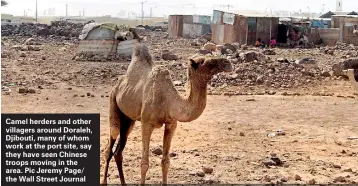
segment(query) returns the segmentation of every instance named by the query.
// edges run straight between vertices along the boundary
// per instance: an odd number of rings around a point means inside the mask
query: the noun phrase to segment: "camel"
[[[231,64],[226,58],[214,58],[196,57],[189,60],[187,73],[188,77],[188,86],[189,90],[188,95],[184,97],[178,94],[172,81],[168,70],[160,66],[155,65],[147,47],[139,42],[134,48],[131,62],[125,75],[119,77],[117,85],[113,89],[110,96],[109,121],[110,132],[107,146],[105,150],[105,164],[102,184],[107,184],[107,173],[110,160],[114,155],[118,170],[121,184],[126,184],[123,172],[123,153],[128,137],[132,130],[136,121],[141,121],[142,143],[141,176],[140,183],[145,185],[146,175],[149,165],[149,151],[150,140],[153,130],[161,127],[165,125],[163,141],[163,152],[161,164],[162,170],[162,184],[167,184],[167,179],[170,161],[169,154],[172,138],[177,126],[177,121],[182,122],[189,122],[198,118],[204,110],[206,106],[207,92],[207,84],[215,74],[222,72],[229,72],[233,69]],[[119,141],[114,153],[111,151],[118,136],[119,134]]]

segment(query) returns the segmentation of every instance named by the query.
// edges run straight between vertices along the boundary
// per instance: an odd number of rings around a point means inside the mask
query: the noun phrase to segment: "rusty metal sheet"
[[[233,25],[234,23],[235,18],[235,14],[230,13],[226,13],[226,11],[223,16],[223,21],[226,25],[227,24]]]
[[[220,11],[214,10],[213,13],[213,21],[212,19],[213,24],[219,24],[221,21],[221,17],[222,13]]]
[[[181,15],[170,15],[169,17],[168,26],[168,30],[169,36],[170,38],[181,37],[183,33],[183,16]]]
[[[183,37],[188,38],[194,38],[198,37],[202,35],[202,25],[198,24],[188,24],[184,23],[183,26]]]
[[[90,53],[97,54],[108,55],[114,53],[116,50],[117,45],[115,40],[81,40],[79,44],[79,46],[78,51],[82,53]]]
[[[131,39],[133,40],[128,40],[119,42],[117,48],[117,54],[120,55],[127,56],[131,56],[133,51],[134,45],[139,42],[135,39]]]
[[[115,35],[115,32],[112,30],[107,29],[98,27],[93,29],[92,29],[85,38],[87,40],[103,40],[114,39]]]
[[[191,15],[183,15],[183,23],[189,24],[193,24],[193,16]]]

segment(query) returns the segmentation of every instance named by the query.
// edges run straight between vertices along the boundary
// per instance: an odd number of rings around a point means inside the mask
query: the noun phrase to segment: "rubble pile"
[[[57,40],[76,40],[80,34],[84,24],[80,23],[73,23],[65,21],[54,21],[49,25],[36,23],[38,24],[30,23],[24,23],[17,25],[2,25],[1,28],[1,32],[2,36],[33,37],[43,37],[52,39]]]

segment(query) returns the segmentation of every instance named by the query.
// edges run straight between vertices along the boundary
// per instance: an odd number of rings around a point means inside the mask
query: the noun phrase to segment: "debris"
[[[162,58],[165,60],[177,60],[178,58],[178,56],[169,51],[168,52],[167,50],[162,53]]]
[[[204,177],[205,175],[205,173],[201,171],[199,171],[195,174],[200,177]]]
[[[351,140],[357,140],[358,138],[358,136],[351,136],[353,137],[349,137],[346,139]]]
[[[335,178],[333,182],[346,182],[346,181],[345,177],[341,176],[339,176]]]
[[[26,88],[19,88],[18,91],[18,93],[22,93],[21,94],[29,92],[28,91],[28,89]]]
[[[316,184],[316,180],[314,179],[312,179],[308,181],[308,184],[311,185],[315,185]]]
[[[210,42],[206,43],[203,47],[203,49],[210,51],[215,51],[217,49],[215,44]]]
[[[163,151],[161,147],[157,147],[153,149],[152,152],[153,154],[158,155],[162,155],[163,153]]]
[[[212,167],[204,166],[202,169],[205,174],[212,174],[213,172],[213,168]]]

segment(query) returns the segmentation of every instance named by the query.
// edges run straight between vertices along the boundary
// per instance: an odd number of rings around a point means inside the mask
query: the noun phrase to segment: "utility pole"
[[[38,22],[38,13],[37,4],[37,0],[36,1],[36,13],[35,11],[36,22]]]
[[[68,15],[68,4],[66,4],[66,18]]]
[[[142,26],[143,24],[144,13],[143,4],[146,2],[148,1],[146,1],[142,2],[141,3],[142,12],[141,21]]]

